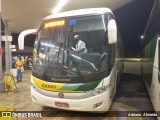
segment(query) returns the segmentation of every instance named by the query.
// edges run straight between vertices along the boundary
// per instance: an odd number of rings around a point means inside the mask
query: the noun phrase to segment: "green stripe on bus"
[[[98,80],[96,81],[83,83],[79,83],[71,84],[72,83],[66,84],[60,89],[58,90],[67,90],[80,91],[87,91],[95,89],[99,84],[101,81],[102,80]]]
[[[144,78],[149,88],[151,86],[152,80],[153,66],[155,54],[157,42],[158,35],[157,33],[146,47],[146,62],[145,66],[147,66],[145,68],[147,72],[147,74],[145,74]]]
[[[153,59],[155,55],[155,53],[157,41],[158,34],[156,34],[147,46],[146,55],[147,58],[149,58]]]

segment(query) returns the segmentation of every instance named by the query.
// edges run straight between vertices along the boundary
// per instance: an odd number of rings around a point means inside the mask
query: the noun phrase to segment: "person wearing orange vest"
[[[17,82],[18,82],[22,81],[22,77],[23,69],[24,62],[22,60],[20,55],[18,58],[18,61],[16,62],[17,72]]]

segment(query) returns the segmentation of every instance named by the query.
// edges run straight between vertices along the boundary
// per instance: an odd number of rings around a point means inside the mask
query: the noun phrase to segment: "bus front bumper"
[[[110,98],[109,90],[106,91],[98,95],[83,99],[71,99],[55,98],[46,96],[41,94],[33,89],[33,87],[31,87],[31,93],[32,101],[37,104],[44,106],[46,106],[61,109],[77,111],[95,112],[105,112],[109,110],[111,103],[112,102]],[[77,94],[79,93],[75,93],[73,94]]]

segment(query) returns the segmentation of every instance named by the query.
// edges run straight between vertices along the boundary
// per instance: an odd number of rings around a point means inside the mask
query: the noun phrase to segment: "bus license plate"
[[[69,104],[68,103],[56,102],[55,101],[55,105],[59,107],[62,107],[69,108]]]

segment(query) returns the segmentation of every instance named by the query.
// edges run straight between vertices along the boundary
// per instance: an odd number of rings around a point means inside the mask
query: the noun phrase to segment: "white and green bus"
[[[119,79],[123,69],[123,43],[120,36],[114,16],[111,10],[107,8],[92,8],[88,9],[75,10],[59,13],[45,17],[38,30],[27,30],[22,32],[19,37],[19,46],[22,50],[24,46],[24,37],[29,34],[36,32],[36,37],[33,54],[33,64],[31,80],[31,96],[33,102],[43,106],[47,106],[61,109],[79,111],[108,111],[115,95]],[[75,48],[75,45],[73,41],[73,35],[79,35],[80,39],[84,42],[86,46],[87,52],[80,53],[74,54],[71,48]]]
[[[143,37],[143,46],[145,46],[144,50],[143,51],[143,57],[141,62],[143,63],[141,65],[143,78],[144,79],[145,83],[146,86],[150,97],[155,111],[160,111],[160,74],[159,70],[160,66],[160,0],[155,0],[155,2],[149,18],[145,31]]]

